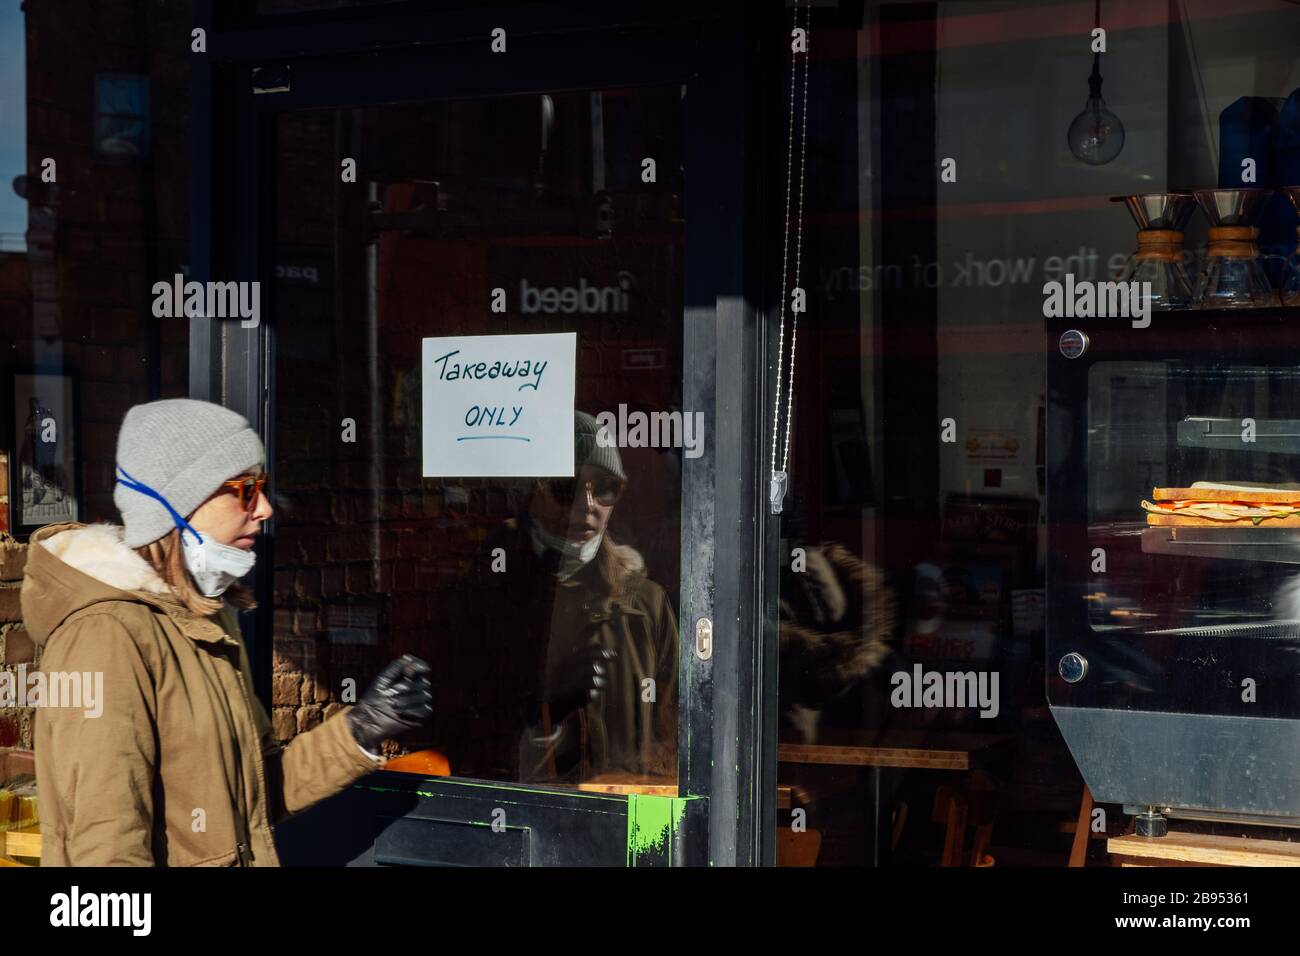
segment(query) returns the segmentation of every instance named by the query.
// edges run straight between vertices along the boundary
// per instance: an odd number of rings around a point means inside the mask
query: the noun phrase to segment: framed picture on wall
[[[76,380],[67,370],[48,371],[36,370],[16,370],[11,378],[12,416],[9,422],[9,489],[10,533],[22,539],[41,526],[60,522],[81,520],[78,476],[79,428]]]

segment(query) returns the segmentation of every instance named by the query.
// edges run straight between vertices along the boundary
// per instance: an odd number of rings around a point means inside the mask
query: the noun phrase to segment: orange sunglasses
[[[228,488],[238,495],[241,508],[250,514],[254,509],[259,496],[267,482],[268,476],[264,474],[259,476],[234,479],[223,482],[223,487]]]

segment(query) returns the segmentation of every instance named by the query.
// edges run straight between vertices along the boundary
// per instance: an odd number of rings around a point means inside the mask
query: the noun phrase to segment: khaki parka
[[[248,656],[230,605],[211,618],[197,617],[177,601],[149,563],[123,543],[120,525],[63,523],[44,527],[32,535],[21,596],[25,626],[41,649],[40,670],[51,688],[54,675],[80,674],[86,688],[102,678],[102,699],[95,708],[40,705],[33,720],[42,839],[42,865],[277,866],[274,825],[351,784],[383,764],[358,747],[344,718],[348,708],[280,747],[263,706],[253,692]]]

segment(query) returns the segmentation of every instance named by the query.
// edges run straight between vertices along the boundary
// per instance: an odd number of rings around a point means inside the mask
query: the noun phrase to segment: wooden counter
[[[1120,866],[1131,867],[1191,866],[1214,867],[1300,867],[1300,843],[1252,838],[1178,832],[1171,830],[1165,837],[1152,839],[1131,834],[1108,839],[1108,851],[1115,857]]]

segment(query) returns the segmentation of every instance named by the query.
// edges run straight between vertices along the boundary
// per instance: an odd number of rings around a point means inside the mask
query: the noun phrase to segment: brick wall
[[[76,0],[67,4],[27,3],[27,150],[29,174],[38,174],[46,157],[57,162],[57,188],[36,185],[24,266],[0,263],[0,309],[9,321],[0,322],[0,349],[20,365],[51,364],[76,377],[81,409],[73,430],[82,494],[82,520],[117,520],[111,497],[117,431],[128,407],[148,399],[150,337],[157,337],[161,398],[188,393],[188,321],[152,318],[152,283],[175,274],[188,259],[189,219],[189,3],[136,4],[127,0]],[[150,104],[149,159],[109,160],[94,155],[95,76],[110,72],[148,75]]]
[[[191,5],[183,0],[142,4],[126,0],[70,0],[66,3],[25,3],[27,78],[26,91],[28,172],[38,178],[43,159],[55,159],[58,179],[53,188],[35,184],[29,194],[28,253],[0,255],[0,354],[20,368],[38,363],[75,377],[80,397],[77,421],[61,424],[61,437],[71,431],[84,521],[119,521],[111,499],[117,431],[129,406],[149,399],[147,362],[152,338],[159,361],[161,398],[188,394],[188,322],[153,319],[151,284],[180,270],[189,258],[189,38]],[[151,154],[147,160],[108,160],[94,155],[95,75],[107,72],[142,74],[149,76]],[[20,618],[18,595],[26,548],[0,532],[0,668],[40,665]],[[31,711],[0,708],[0,747],[31,748]],[[2,447],[11,428],[0,422],[0,460],[19,468],[13,450]],[[8,479],[0,481],[0,498],[8,494]],[[0,528],[8,528],[8,505],[0,522]]]

